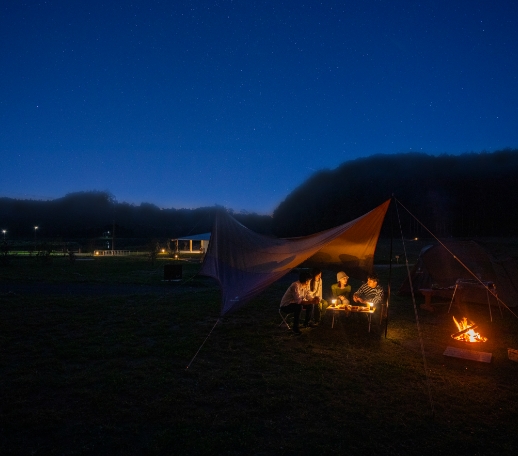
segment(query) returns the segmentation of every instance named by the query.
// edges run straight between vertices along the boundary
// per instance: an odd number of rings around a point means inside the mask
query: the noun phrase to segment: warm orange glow
[[[463,316],[462,320],[458,321],[453,316],[453,320],[458,330],[458,333],[451,335],[454,339],[466,342],[486,342],[487,338],[482,336],[474,330],[477,326],[474,322],[468,322],[467,318]]]

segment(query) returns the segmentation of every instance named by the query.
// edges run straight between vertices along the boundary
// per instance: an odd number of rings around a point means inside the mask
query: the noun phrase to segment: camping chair
[[[280,324],[279,323],[279,327],[286,327],[289,331],[291,328],[287,320],[289,315],[290,315],[290,312],[284,312],[280,306],[279,309],[279,314],[282,320]]]
[[[385,319],[389,318],[388,317],[389,297],[388,290],[384,288],[382,302],[379,314],[379,324],[381,325]]]
[[[293,314],[293,312],[285,312],[282,307],[279,307],[279,314],[282,320],[280,324],[277,326],[281,327],[285,327],[289,330],[291,330],[291,326],[289,325],[288,320],[290,314]],[[307,310],[303,307],[301,313],[300,318],[302,321],[302,312],[307,312]]]
[[[374,313],[368,314],[368,331],[370,334],[373,324],[375,328],[381,328],[382,324],[388,317],[388,304],[389,306],[388,297],[388,293],[386,289],[384,289],[382,299],[379,307],[375,309]]]
[[[383,323],[388,317],[388,308],[389,304],[388,299],[388,289],[384,288],[381,302],[378,308],[375,309],[374,313],[368,315],[368,332],[370,332],[373,324],[376,327],[380,328]]]

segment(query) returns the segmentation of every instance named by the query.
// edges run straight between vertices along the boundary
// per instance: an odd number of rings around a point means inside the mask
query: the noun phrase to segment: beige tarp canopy
[[[374,254],[380,231],[390,200],[387,201],[361,217],[340,226],[315,234],[297,238],[279,239],[258,234],[246,228],[223,210],[216,217],[208,250],[201,268],[200,274],[212,277],[219,281],[222,289],[222,301],[221,316],[235,310],[304,261],[306,265],[346,270],[352,277],[364,278],[366,274],[372,270]]]

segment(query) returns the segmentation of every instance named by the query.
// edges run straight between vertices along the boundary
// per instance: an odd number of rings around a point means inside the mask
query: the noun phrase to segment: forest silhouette
[[[9,239],[30,239],[34,234],[34,226],[40,227],[37,235],[47,239],[81,240],[97,238],[114,229],[116,239],[168,239],[210,231],[217,210],[227,210],[241,223],[255,232],[282,237],[302,236],[321,231],[355,219],[388,199],[393,195],[411,211],[415,218],[408,218],[404,228],[409,235],[422,234],[424,224],[437,235],[457,237],[490,236],[514,236],[517,230],[515,184],[518,178],[518,149],[506,149],[502,151],[433,156],[422,153],[409,153],[389,155],[375,155],[346,162],[335,169],[318,171],[290,194],[275,210],[272,216],[244,212],[236,213],[221,206],[204,207],[195,209],[163,209],[147,202],[137,205],[117,201],[109,192],[93,191],[72,193],[60,198],[48,201],[0,198],[0,228],[8,230]]]
[[[347,162],[335,169],[319,171],[294,191],[278,206],[273,215],[273,233],[280,237],[288,237],[306,235],[346,223],[362,215],[394,195],[413,216],[405,218],[403,227],[407,235],[419,235],[425,232],[424,226],[438,236],[457,237],[492,236],[514,236],[517,230],[515,185],[518,179],[518,149],[506,149],[502,151],[433,156],[422,153],[410,153],[391,155],[376,155]],[[388,223],[384,223],[384,234],[389,228]]]
[[[62,198],[47,201],[0,198],[0,223],[9,227],[9,239],[30,239],[35,236],[34,227],[38,225],[38,239],[81,240],[106,237],[118,239],[117,248],[122,248],[135,243],[140,244],[150,239],[170,239],[191,234],[210,232],[216,211],[225,209],[220,206],[207,207],[194,209],[162,209],[150,203],[135,205],[124,202],[119,202],[108,192],[96,191],[70,193]],[[251,229],[261,232],[271,232],[271,217],[246,213],[232,214]]]

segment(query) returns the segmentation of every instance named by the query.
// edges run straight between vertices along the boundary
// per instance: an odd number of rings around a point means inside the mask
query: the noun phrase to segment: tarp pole
[[[433,418],[435,414],[434,409],[434,404],[431,387],[431,383],[430,381],[423,341],[419,320],[415,298],[413,284],[410,278],[410,272],[408,262],[408,256],[406,250],[403,233],[401,219],[398,209],[397,203],[398,205],[399,201],[394,198],[395,205],[395,209],[398,221],[399,228],[401,235],[402,246],[404,254],[407,273],[410,283],[410,288],[412,297],[412,301],[416,323],[416,324],[423,362],[424,373],[426,381],[432,416]]]
[[[391,208],[390,219],[391,232],[390,245],[389,268],[389,274],[387,292],[386,310],[385,327],[385,338],[387,338],[389,312],[391,293],[392,266],[393,248],[393,208]],[[394,195],[392,195],[391,199],[392,207],[394,203]]]

